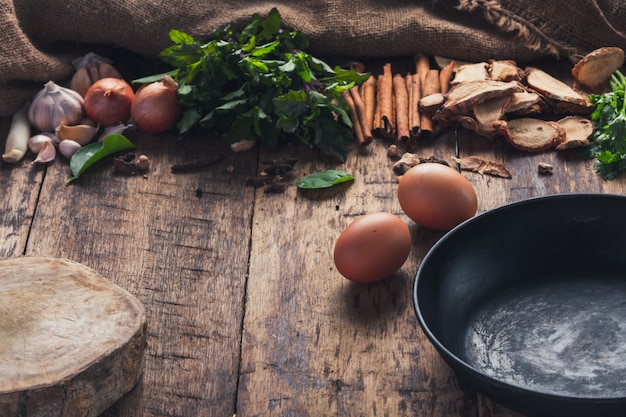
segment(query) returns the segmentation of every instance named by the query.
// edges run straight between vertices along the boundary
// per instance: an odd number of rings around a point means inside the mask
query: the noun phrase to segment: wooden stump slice
[[[141,303],[126,291],[105,279],[88,267],[71,261],[47,257],[26,257],[0,259],[0,416],[41,417],[98,416],[131,389],[138,381],[142,373],[147,330],[145,311]]]

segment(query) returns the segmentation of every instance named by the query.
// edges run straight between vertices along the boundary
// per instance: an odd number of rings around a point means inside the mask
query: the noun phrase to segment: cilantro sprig
[[[614,180],[626,167],[626,101],[625,97],[626,87],[626,78],[620,70],[616,70],[610,80],[611,91],[603,94],[592,94],[590,98],[594,107],[591,118],[594,123],[594,131],[590,137],[591,144],[589,148],[591,156],[597,159],[593,167],[604,180]]]
[[[169,74],[179,83],[179,100],[184,109],[182,118],[177,126],[181,135],[197,127],[208,129],[219,135],[227,135],[230,143],[245,139],[256,139],[269,150],[276,150],[280,144],[296,139],[345,161],[348,142],[353,139],[351,122],[347,113],[347,104],[340,93],[365,81],[369,74],[360,74],[353,70],[334,67],[306,52],[310,41],[303,33],[283,28],[278,10],[273,9],[264,19],[256,13],[248,25],[238,33],[230,26],[214,32],[206,40],[198,41],[188,34],[174,29],[169,34],[173,44],[160,53],[160,58],[174,68]],[[134,81],[141,83],[159,79],[160,75]]]

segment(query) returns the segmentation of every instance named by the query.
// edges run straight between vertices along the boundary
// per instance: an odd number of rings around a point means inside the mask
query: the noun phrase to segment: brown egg
[[[376,212],[361,216],[348,225],[337,239],[334,250],[334,260],[337,270],[346,278],[357,283],[369,283],[381,280],[391,275],[402,267],[409,255],[411,248],[411,237],[409,229],[405,222],[397,216],[390,213]]]
[[[400,205],[407,216],[417,223],[427,228],[442,231],[447,231],[476,214],[478,203],[476,192],[472,185],[462,174],[450,167],[437,163],[424,163],[415,166],[408,170],[399,181],[398,190],[398,198]]]

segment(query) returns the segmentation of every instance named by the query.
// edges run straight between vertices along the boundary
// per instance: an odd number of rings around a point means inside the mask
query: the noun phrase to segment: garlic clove
[[[45,142],[49,142],[55,145],[55,140],[52,138],[55,136],[47,132],[43,133],[37,134],[28,139],[28,147],[31,152],[38,154],[41,150]]]
[[[241,140],[230,144],[230,146],[231,150],[235,152],[243,152],[248,151],[254,148],[257,144],[256,140],[253,140],[243,139]]]
[[[54,160],[56,156],[56,148],[51,140],[43,142],[39,152],[38,151],[37,156],[33,163],[34,164],[43,164],[48,163]]]
[[[55,130],[56,135],[62,140],[72,140],[78,142],[82,146],[88,144],[95,136],[100,128],[94,126],[83,124],[85,125],[72,125],[70,126],[62,123]]]
[[[97,141],[101,142],[108,136],[114,134],[120,134],[124,133],[127,129],[134,125],[130,124],[126,124],[120,123],[118,124],[106,127],[104,129]]]
[[[77,142],[73,140],[69,140],[65,139],[67,140],[62,140],[59,144],[58,149],[59,147],[59,152],[65,157],[69,159],[77,150],[81,148],[81,145]]]

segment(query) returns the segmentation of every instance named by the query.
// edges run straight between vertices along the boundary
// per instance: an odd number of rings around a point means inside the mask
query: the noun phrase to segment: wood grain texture
[[[453,375],[419,328],[412,304],[412,283],[422,258],[443,233],[429,231],[407,220],[396,201],[396,183],[386,151],[387,142],[376,138],[367,148],[353,147],[345,164],[332,163],[304,146],[290,146],[275,154],[257,151],[228,155],[226,160],[200,170],[171,174],[170,164],[215,152],[203,136],[178,142],[174,137],[136,137],[140,152],[148,154],[153,164],[146,178],[121,176],[102,165],[70,187],[64,184],[70,172],[61,159],[43,171],[0,164],[0,176],[10,179],[7,196],[0,199],[0,230],[0,254],[6,257],[37,254],[64,257],[86,264],[133,294],[145,304],[149,330],[143,379],[134,390],[104,413],[102,417],[203,416],[230,417],[287,416],[369,416],[520,417],[513,412],[476,393]],[[531,153],[513,150],[503,139],[492,140],[459,131],[460,156],[476,155],[505,165],[513,177],[507,179],[463,171],[477,191],[480,213],[511,202],[551,194],[577,192],[626,193],[626,178],[605,182],[593,171],[593,161],[581,159],[575,150]],[[382,210],[397,214],[408,222],[414,243],[407,263],[392,278],[373,285],[356,285],[339,276],[331,260],[335,239],[352,220],[364,213]],[[261,160],[295,155],[300,161],[284,194],[268,194],[242,185],[246,176],[259,173]],[[332,189],[305,193],[294,188],[297,177],[328,168],[344,169],[355,175],[355,181]],[[423,158],[433,157],[450,161],[455,152],[453,131],[447,131],[431,140],[418,142],[415,151]],[[553,175],[543,175],[538,172],[539,161],[554,165]]]
[[[72,416],[96,417],[124,395],[138,382],[143,369],[143,357],[146,339],[146,316],[143,306],[135,297],[83,265],[58,258],[25,256],[0,260],[0,387],[0,416],[17,415],[27,417]]]
[[[9,164],[0,159],[0,182],[6,191],[0,192],[0,236],[2,240],[0,247],[0,258],[13,256],[24,253],[29,229],[31,225],[36,207],[38,194],[43,180],[43,170],[30,166],[32,160],[26,157],[16,164]],[[11,120],[10,118],[1,118],[0,123],[0,149],[4,150],[6,138]]]
[[[450,416],[476,409],[475,396],[461,391],[454,378],[418,328],[412,304],[412,281],[419,261],[429,247],[442,234],[424,230],[409,221],[401,211],[395,195],[397,183],[391,167],[393,161],[386,157],[386,143],[375,141],[365,150],[354,150],[346,163],[339,166],[321,163],[315,157],[301,156],[300,175],[331,168],[343,169],[355,175],[355,182],[334,190],[301,193],[291,186],[284,195],[273,196],[257,195],[252,237],[250,273],[243,339],[241,377],[238,401],[238,415],[251,416],[294,415],[302,416],[417,415]],[[357,217],[376,210],[395,213],[409,223],[414,243],[409,259],[402,269],[389,279],[373,285],[359,285],[346,280],[335,270],[332,258],[334,242],[344,228]],[[438,149],[438,157],[453,150],[448,141],[448,150]],[[422,143],[422,149],[427,149],[430,143]]]
[[[70,171],[66,162],[58,160],[48,167],[32,229],[28,238],[26,253],[68,258],[91,267],[134,295],[145,304],[149,328],[143,379],[134,390],[104,414],[110,416],[152,416],[233,415],[235,403],[241,326],[249,247],[250,225],[254,190],[243,186],[243,177],[256,169],[255,153],[233,154],[208,168],[174,174],[170,172],[171,164],[224,150],[208,146],[209,140],[203,137],[187,139],[141,137],[134,139],[138,145],[137,151],[148,155],[152,166],[146,175],[128,176],[115,173],[110,165],[99,165],[71,185],[64,185]]]

